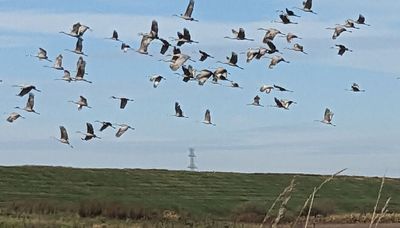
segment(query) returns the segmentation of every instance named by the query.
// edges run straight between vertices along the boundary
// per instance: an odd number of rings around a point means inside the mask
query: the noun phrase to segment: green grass
[[[94,202],[117,203],[128,206],[158,210],[170,209],[180,213],[185,212],[189,217],[201,219],[207,217],[226,220],[231,219],[233,215],[247,204],[255,204],[263,210],[270,206],[277,195],[287,186],[294,175],[290,174],[244,174],[240,173],[204,172],[128,169],[82,169],[59,167],[21,166],[19,167],[0,167],[0,209],[9,208],[14,202],[41,202],[43,208],[52,207],[56,211],[67,211],[75,214],[82,202]],[[375,203],[377,193],[381,179],[373,178],[339,176],[323,187],[316,197],[315,203],[321,207],[328,206],[337,214],[355,212],[371,212]],[[324,180],[327,176],[309,175],[297,175],[295,192],[288,206],[291,213],[296,214],[306,198],[316,186]],[[389,211],[400,212],[400,179],[387,179],[382,194],[382,200],[390,195],[392,199],[389,207]]]

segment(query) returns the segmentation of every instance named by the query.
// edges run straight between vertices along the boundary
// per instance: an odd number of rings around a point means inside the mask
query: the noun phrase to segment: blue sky
[[[283,0],[220,1],[196,0],[193,16],[201,22],[187,22],[170,15],[184,12],[188,0],[118,1],[98,0],[82,1],[12,1],[2,0],[0,4],[0,47],[2,55],[0,78],[0,112],[4,121],[0,121],[0,152],[2,165],[19,165],[28,164],[85,167],[152,168],[185,169],[188,164],[188,147],[195,147],[197,156],[196,163],[200,170],[248,172],[332,173],[343,168],[348,168],[347,175],[384,175],[400,177],[399,107],[396,103],[400,81],[395,78],[400,76],[398,61],[400,29],[396,9],[400,8],[400,2],[392,0],[383,3],[375,1],[351,0],[344,4],[334,0],[314,1],[313,8],[317,15],[296,11],[302,17],[293,19],[298,25],[284,25],[270,22],[278,18],[277,10],[301,5],[301,1]],[[203,86],[182,82],[169,68],[168,63],[156,61],[163,57],[158,53],[161,45],[155,40],[148,49],[154,57],[143,56],[135,52],[122,53],[117,42],[106,40],[115,28],[122,39],[135,48],[139,48],[140,32],[148,32],[153,18],[159,22],[159,36],[169,38],[186,27],[200,44],[184,44],[181,50],[198,60],[198,49],[208,52],[217,58],[191,64],[198,70],[220,66],[216,61],[225,59],[232,51],[239,52],[262,46],[263,31],[257,31],[258,27],[273,28],[299,35],[303,39],[295,41],[303,45],[308,55],[284,49],[293,45],[278,37],[273,41],[291,64],[280,64],[273,69],[268,69],[268,59],[246,63],[244,54],[239,56],[239,65],[246,69],[242,70],[227,66],[231,79],[239,83],[244,89],[234,89],[207,83]],[[42,67],[49,63],[25,56],[37,52],[38,47],[44,47],[52,61],[59,53],[64,55],[64,67],[74,72],[78,56],[63,49],[74,49],[76,39],[57,33],[68,30],[78,21],[91,27],[94,31],[85,33],[84,42],[87,78],[94,83],[66,83],[52,79],[62,77],[62,72]],[[99,134],[102,140],[82,141],[76,131],[85,129],[85,122],[91,122],[98,129],[95,119],[128,124],[136,128],[119,138],[114,137],[115,131],[109,129]],[[12,88],[12,84],[33,84],[43,91],[36,94],[35,109],[42,115],[20,112],[25,118],[10,124],[4,120],[15,107],[25,105],[27,97],[17,98],[18,88]],[[332,31],[324,29],[351,18],[356,19],[359,13],[364,15],[370,27],[365,26],[332,40]],[[273,105],[273,97],[291,99],[297,102],[289,111],[266,107],[262,108],[247,106],[255,95],[260,95],[262,105]],[[74,150],[54,140],[52,136],[59,136],[59,124],[67,127]],[[295,91],[291,93],[274,91],[270,94],[261,94],[258,90],[262,84],[278,84]],[[254,42],[223,39],[231,34],[231,29],[242,27]],[[322,118],[326,106],[335,113],[333,121],[337,126],[333,128],[313,121]],[[80,94],[85,96],[93,108],[79,111],[67,100],[77,100]],[[134,98],[123,111],[119,109],[117,101],[108,98],[113,95]],[[339,57],[330,46],[344,44],[354,51]],[[155,90],[147,76],[160,74],[167,78]],[[179,102],[188,119],[173,118],[175,101]],[[201,124],[206,109],[210,109],[215,127]],[[355,81],[367,92],[356,94],[346,91]]]

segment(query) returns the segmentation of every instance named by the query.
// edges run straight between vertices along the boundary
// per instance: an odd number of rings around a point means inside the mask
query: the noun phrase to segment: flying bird
[[[94,130],[92,124],[90,123],[86,123],[87,128],[87,132],[86,133],[79,131],[78,131],[75,133],[79,133],[85,136],[86,137],[80,139],[87,141],[93,138],[96,138],[101,139],[101,138],[94,134]]]
[[[326,108],[325,111],[323,120],[315,120],[321,122],[322,122],[322,123],[334,126],[337,126],[331,123],[333,122],[331,122],[334,115],[334,113],[328,108]]]
[[[100,129],[99,130],[100,132],[104,130],[109,127],[114,128],[115,130],[115,128],[112,124],[112,123],[105,121],[100,121],[96,120],[95,122],[101,123],[102,125]]]
[[[365,23],[365,17],[363,15],[359,14],[359,16],[357,20],[355,20],[355,23],[364,25],[369,26],[371,25]]]
[[[34,105],[34,95],[33,93],[29,93],[28,101],[27,102],[25,107],[23,108],[18,107],[18,106],[14,108],[24,110],[28,112],[32,112],[36,114],[41,114],[37,112],[33,109]]]
[[[291,43],[292,40],[296,38],[298,39],[302,39],[301,38],[294,34],[289,32],[286,36],[286,39],[288,43]]]
[[[266,57],[271,59],[269,66],[270,69],[274,68],[272,67],[274,66],[281,62],[290,63],[290,62],[285,60],[282,56],[274,55],[276,56],[270,57]]]
[[[152,36],[148,35],[143,35],[141,41],[139,49],[135,51],[141,54],[142,54],[151,56],[153,56],[148,53],[148,46],[150,45],[151,41],[153,41],[154,38]]]
[[[254,39],[250,39],[245,37],[245,30],[243,28],[239,28],[239,31],[238,31],[234,29],[231,30],[234,36],[234,37],[225,36],[224,38],[238,40],[243,40],[254,41]]]
[[[229,85],[225,85],[228,87],[234,88],[238,88],[243,89],[243,87],[241,87],[238,83],[231,81],[231,84]]]
[[[178,53],[180,54],[174,54],[172,55],[172,59],[167,62],[171,62],[170,65],[169,64],[171,70],[175,71],[179,69],[185,62],[191,58],[190,56],[182,53]]]
[[[6,120],[11,123],[18,119],[18,118],[22,118],[24,119],[26,118],[22,116],[18,113],[14,112],[12,112],[7,118]]]
[[[119,38],[118,32],[115,30],[113,30],[112,36],[108,38],[104,38],[106,39],[110,39],[116,41],[122,42]]]
[[[162,76],[158,74],[155,75],[151,76],[150,77],[150,81],[153,82],[153,88],[157,88],[161,81],[161,80],[165,79],[164,80],[166,79]]]
[[[191,39],[191,36],[189,30],[186,28],[183,29],[183,35],[182,33],[178,31],[177,34],[178,38],[173,40],[177,41],[177,46],[181,46],[185,43],[198,43],[198,41],[195,41]]]
[[[85,69],[86,65],[86,61],[85,60],[84,61],[82,56],[80,56],[77,62],[77,71],[76,75],[74,79],[74,81],[83,81],[88,83],[92,83],[92,82],[85,79],[84,80],[85,73],[86,75]]]
[[[295,43],[292,48],[284,48],[287,49],[295,51],[302,52],[304,54],[309,54],[305,52],[304,51],[304,47],[301,45],[297,43]]]
[[[261,98],[257,95],[253,98],[253,102],[249,104],[246,105],[251,105],[255,106],[264,107],[264,106],[260,104],[260,100]]]
[[[291,90],[289,90],[281,86],[275,85],[274,83],[273,87],[276,89],[277,89],[282,92],[294,92]]]
[[[335,28],[331,28],[329,27],[325,29],[335,30],[334,31],[334,32],[332,36],[332,39],[335,39],[340,36],[340,34],[344,32],[348,32],[350,33],[353,31],[345,30],[347,29],[343,27],[339,25],[340,26],[333,27]]]
[[[174,73],[177,74],[183,77],[183,80],[181,81],[187,82],[191,80],[194,80],[195,78],[196,70],[190,65],[187,67],[184,65],[181,66],[183,73],[182,75],[178,73]]]
[[[158,34],[158,22],[155,20],[153,20],[152,23],[150,30],[150,32],[148,33],[139,33],[139,35],[144,36],[150,37],[150,38],[154,40],[155,39],[159,39]]]
[[[160,50],[160,54],[164,55],[166,53],[170,46],[172,46],[167,40],[160,38],[158,39],[162,42],[162,46]]]
[[[278,53],[283,54],[280,52],[279,51],[271,40],[267,40],[263,43],[266,43],[268,47],[269,48],[265,51],[269,54]]]
[[[276,105],[272,107],[282,108],[288,110],[290,105],[292,104],[296,104],[296,102],[290,100],[278,99],[275,96],[274,100],[276,104]]]
[[[80,37],[78,37],[75,48],[74,50],[66,49],[65,50],[79,55],[88,56],[82,51],[83,47],[83,39]]]
[[[199,85],[204,85],[205,82],[212,76],[213,76],[213,72],[209,71],[211,70],[204,69],[200,71],[199,74],[196,75],[196,80],[197,80]]]
[[[265,84],[261,86],[259,90],[260,92],[264,93],[264,92],[268,94],[274,89],[274,87],[270,85],[265,85]]]
[[[355,22],[351,19],[347,19],[343,25],[337,24],[338,26],[342,26],[346,28],[350,28],[359,29],[358,27],[355,27]]]
[[[63,65],[62,67],[62,62],[63,58],[62,54],[59,54],[56,58],[53,66],[43,66],[45,67],[52,68],[58,70],[64,70]]]
[[[36,92],[41,92],[41,90],[39,90],[33,85],[13,85],[13,87],[20,87],[21,89],[20,93],[16,95],[21,97],[27,94],[33,90],[38,91]]]
[[[273,21],[273,22],[285,24],[298,24],[297,22],[293,22],[289,19],[289,15],[287,14],[280,14],[279,17],[281,21]]]
[[[305,0],[307,1],[303,1],[303,8],[295,7],[296,8],[301,10],[305,12],[309,12],[314,14],[318,14],[316,12],[312,11],[312,0]]]
[[[189,118],[185,116],[184,117],[183,112],[181,108],[179,103],[177,102],[175,102],[175,116],[178,117]]]
[[[86,98],[82,96],[81,95],[79,101],[67,101],[78,105],[78,109],[79,111],[84,107],[90,108],[92,107],[88,106],[88,103]]]
[[[365,90],[362,90],[360,89],[358,84],[357,83],[353,83],[351,86],[351,89],[347,91],[358,92],[365,92]]]
[[[77,38],[78,38],[82,37],[87,30],[92,31],[92,29],[88,26],[81,24],[78,22],[74,24],[73,25],[71,31],[68,33],[61,31],[60,33]]]
[[[58,78],[54,80],[61,80],[65,81],[70,82],[74,80],[71,76],[69,71],[68,70],[64,70],[64,76],[63,74],[62,78]]]
[[[199,60],[199,61],[203,61],[207,59],[208,58],[214,58],[214,57],[205,52],[201,50],[199,50],[199,52],[201,55],[200,59]]]
[[[48,60],[47,51],[45,49],[41,48],[39,48],[38,54],[33,56],[31,54],[30,56],[38,58],[40,60],[45,60],[49,62],[53,62],[49,59]]]
[[[227,61],[227,62],[216,61],[223,64],[226,64],[231,66],[236,67],[240,69],[245,69],[237,65],[238,57],[237,53],[233,52],[232,52],[230,57],[226,57]]]
[[[68,134],[66,128],[63,126],[58,127],[60,128],[60,139],[56,138],[55,139],[62,143],[69,145],[72,149],[74,147],[70,144]]]
[[[184,14],[176,15],[175,13],[173,16],[179,17],[185,20],[194,21],[198,22],[198,20],[193,18],[192,15],[194,7],[194,0],[190,0],[186,10]]]
[[[261,30],[266,31],[266,33],[263,38],[263,43],[266,43],[268,40],[273,41],[275,37],[279,34],[282,35],[287,35],[285,34],[284,34],[277,29],[273,28],[266,29],[264,28],[259,28],[256,30]]]
[[[205,115],[204,119],[202,123],[210,125],[216,126],[215,124],[211,122],[211,116],[210,111],[208,108],[205,113]]]
[[[286,7],[285,11],[288,16],[300,17],[300,16],[295,14],[294,11],[290,10],[287,8]],[[281,12],[283,12],[282,10]]]
[[[128,102],[129,101],[134,101],[133,99],[125,98],[126,97],[121,97],[111,96],[112,99],[119,99],[120,101],[120,109],[124,109]]]
[[[115,124],[121,127],[117,130],[117,131],[115,135],[116,137],[120,137],[121,136],[129,129],[135,130],[136,129],[126,124]]]
[[[130,45],[126,44],[127,43],[122,43],[121,46],[121,50],[125,53],[130,49],[131,49]]]
[[[335,45],[338,49],[338,55],[342,56],[346,51],[352,52],[352,50],[348,49],[348,48],[341,44],[335,44]],[[336,47],[331,47],[334,48]]]

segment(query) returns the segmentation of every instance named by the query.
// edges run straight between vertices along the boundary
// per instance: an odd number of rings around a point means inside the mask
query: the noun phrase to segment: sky
[[[301,7],[301,1],[287,0],[216,1],[212,0],[196,0],[193,15],[199,22],[185,21],[171,15],[183,13],[189,0],[151,0],[121,1],[99,0],[76,1],[24,0],[20,1],[0,0],[0,50],[1,56],[0,111],[3,120],[0,124],[0,165],[39,165],[108,168],[147,168],[186,170],[189,163],[188,148],[193,147],[197,156],[195,161],[200,171],[330,174],[347,167],[346,175],[355,175],[400,177],[399,113],[400,107],[397,103],[400,87],[398,58],[400,49],[400,22],[396,12],[400,5],[399,1],[350,0],[345,3],[333,0],[313,1],[313,9],[317,14],[306,13],[291,7]],[[202,62],[188,62],[198,70],[223,66],[228,70],[230,79],[240,84],[243,90],[207,83],[201,87],[195,82],[186,83],[169,68],[169,64],[157,60],[169,58],[158,53],[162,44],[155,39],[148,48],[152,57],[139,54],[134,51],[121,52],[119,42],[103,39],[111,36],[113,29],[117,30],[120,38],[136,50],[139,46],[141,37],[137,34],[148,32],[153,18],[159,23],[159,36],[168,39],[176,36],[176,32],[188,28],[196,44],[184,44],[180,49],[194,60],[199,58],[198,49],[205,51],[216,57]],[[303,38],[295,41],[303,45],[308,55],[286,49],[292,46],[282,37],[275,38],[274,43],[290,63],[281,63],[272,69],[267,68],[270,60],[266,58],[246,63],[244,54],[240,54],[238,64],[243,70],[218,63],[232,52],[243,53],[248,49],[266,46],[261,42],[265,32],[256,29],[261,27],[278,29],[285,33],[292,32]],[[26,55],[36,55],[39,47],[45,48],[51,61],[59,54],[64,55],[63,66],[74,74],[78,55],[64,50],[74,48],[76,39],[59,33],[70,29],[77,21],[94,29],[85,33],[83,47],[86,63],[87,79],[94,83],[55,81],[64,73],[43,66],[52,64]],[[40,115],[14,109],[15,106],[24,106],[28,98],[15,96],[19,91],[14,84],[33,84],[43,92],[35,92],[35,109]],[[344,23],[347,18],[356,19],[361,12],[370,26],[360,25],[350,33],[343,33],[335,40],[331,39],[332,31],[325,28]],[[125,123],[135,128],[117,139],[113,128],[98,133],[100,126],[95,120]],[[271,22],[278,19],[277,10],[292,8],[300,17],[291,19],[299,24],[287,25]],[[76,131],[86,131],[86,122],[92,123],[100,139],[82,141]],[[291,93],[275,91],[267,94],[258,91],[262,84],[276,84],[295,91]],[[246,36],[256,41],[227,40],[224,36],[232,36],[231,29],[245,28]],[[73,149],[53,139],[59,135],[59,125],[66,126]],[[287,110],[273,108],[274,97],[297,101]],[[77,100],[81,94],[86,97],[92,109],[79,110],[67,100]],[[322,119],[325,108],[330,108],[335,114],[333,120],[335,127],[313,121]],[[135,99],[121,111],[117,100],[109,99],[110,95]],[[354,51],[340,56],[331,47],[337,44],[343,44]],[[160,74],[166,78],[157,88],[153,88],[149,75]],[[212,120],[217,126],[201,124],[206,108],[211,111]],[[26,118],[9,123],[5,120],[12,111],[17,111]],[[183,111],[189,118],[175,118],[174,102],[179,102]],[[355,81],[366,93],[354,93],[346,91]],[[256,95],[260,96],[263,107],[248,106]]]

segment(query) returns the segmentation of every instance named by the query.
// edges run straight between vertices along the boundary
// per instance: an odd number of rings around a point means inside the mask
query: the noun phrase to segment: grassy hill
[[[118,212],[128,209],[140,218],[146,218],[150,215],[168,209],[194,219],[201,219],[208,218],[229,220],[243,213],[263,214],[277,196],[290,182],[294,174],[254,174],[211,172],[199,172],[131,169],[83,169],[60,167],[20,166],[18,167],[0,167],[0,207],[2,214],[15,212],[52,214],[63,213],[78,214],[82,216],[90,216],[104,215],[104,211],[108,210],[115,214],[115,218],[119,218]],[[369,212],[373,209],[381,179],[377,178],[339,176],[323,187],[316,197],[315,206],[332,214],[340,214],[354,212]],[[315,175],[296,175],[296,188],[288,207],[290,216],[297,214],[306,197],[311,193],[314,187],[318,185],[327,177]],[[382,200],[391,195],[392,199],[389,207],[389,211],[400,212],[400,179],[387,179],[382,194]]]

